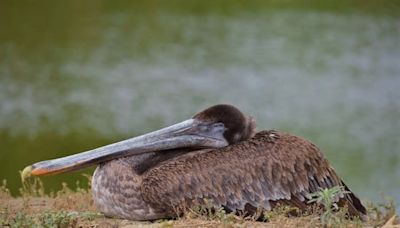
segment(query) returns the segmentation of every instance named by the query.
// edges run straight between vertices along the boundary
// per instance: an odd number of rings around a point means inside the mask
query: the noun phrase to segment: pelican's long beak
[[[180,123],[149,133],[105,146],[70,156],[39,162],[25,168],[23,175],[27,176],[34,175],[36,176],[54,174],[71,171],[84,168],[90,166],[121,157],[136,155],[149,152],[180,148],[188,148],[192,147],[199,148],[217,148],[229,145],[223,135],[225,128],[222,123],[206,123],[193,118]]]

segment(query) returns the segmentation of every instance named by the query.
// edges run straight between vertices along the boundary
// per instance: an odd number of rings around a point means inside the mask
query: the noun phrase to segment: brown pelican
[[[92,180],[93,198],[99,210],[108,216],[136,220],[150,220],[176,216],[186,208],[205,203],[211,204],[216,208],[223,207],[229,211],[253,212],[257,209],[270,210],[278,204],[288,204],[302,209],[306,208],[310,194],[324,188],[343,186],[350,193],[341,195],[336,199],[339,205],[346,205],[351,215],[364,217],[366,210],[356,195],[349,190],[317,147],[307,140],[285,133],[272,130],[255,133],[255,121],[231,105],[216,105],[196,114],[193,118],[157,131],[85,152],[61,158],[39,162],[27,167],[24,174],[40,175],[53,174],[70,171],[93,165],[98,164]]]

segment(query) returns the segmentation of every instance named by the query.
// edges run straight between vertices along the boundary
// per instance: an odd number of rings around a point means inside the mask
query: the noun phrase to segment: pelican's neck
[[[177,150],[169,150],[156,152],[152,152],[138,155],[121,158],[121,162],[122,161],[128,164],[133,170],[136,174],[140,175],[147,171],[148,170],[156,166],[160,163],[167,160],[180,156],[187,153],[191,151],[193,151],[193,149],[181,149]]]

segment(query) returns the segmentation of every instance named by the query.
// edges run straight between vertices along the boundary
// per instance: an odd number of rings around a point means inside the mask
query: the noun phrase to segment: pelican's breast
[[[136,171],[132,168],[132,164],[123,159],[118,159],[99,165],[96,169],[92,179],[92,193],[94,201],[98,209],[107,216],[136,220],[146,220],[157,219],[164,216],[156,212],[143,200],[141,191],[142,177],[136,173]]]

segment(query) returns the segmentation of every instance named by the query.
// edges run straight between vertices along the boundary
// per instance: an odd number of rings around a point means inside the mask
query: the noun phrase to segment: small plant
[[[238,222],[238,217],[233,213],[227,213],[224,208],[223,209],[222,207],[217,210],[216,210],[215,214],[215,218],[220,221],[226,224],[236,222]]]
[[[0,187],[0,199],[3,199],[11,197],[11,195],[9,189],[7,187],[7,182],[8,181],[4,180],[3,179],[2,184]]]
[[[199,218],[209,220],[216,220],[226,224],[234,222],[239,222],[241,219],[233,213],[227,213],[223,207],[219,207],[217,210],[211,200],[205,199],[203,199],[204,202],[205,203],[201,205],[197,205],[193,207],[186,213],[186,217],[189,218]]]
[[[277,217],[284,215],[285,216],[289,216],[293,214],[295,214],[297,215],[301,213],[299,208],[287,205],[278,205],[272,210],[263,212],[263,221],[270,221],[276,218]]]
[[[158,221],[158,224],[160,228],[172,228],[173,226],[173,221],[171,220],[160,220],[162,221]]]
[[[43,183],[39,178],[35,177],[35,178],[22,179],[22,188],[19,189],[21,196],[26,197],[43,197],[45,196],[45,192]]]
[[[324,211],[321,215],[320,217],[321,221],[322,224],[326,225],[330,225],[334,223],[336,223],[340,220],[333,212],[339,209],[335,201],[339,196],[344,194],[348,194],[349,192],[344,189],[344,186],[335,186],[335,187],[328,189],[329,188],[321,189],[320,190],[320,191],[310,194],[310,197],[313,197],[307,202],[310,203],[318,203],[316,204],[321,205],[324,207]]]
[[[205,199],[203,199],[203,204],[196,205],[188,209],[187,217],[201,217],[207,219],[213,219],[215,210],[211,200]]]
[[[84,211],[86,212],[80,212],[79,214],[79,218],[83,220],[92,221],[96,219],[96,218],[100,218],[104,217],[101,213],[88,211]]]
[[[30,216],[22,212],[18,212],[15,217],[16,218],[10,219],[9,218],[7,226],[14,228],[28,228],[33,227],[34,223],[35,225],[34,219]]]
[[[62,183],[62,189],[56,192],[50,192],[49,196],[54,199],[54,203],[53,208],[61,210],[66,210],[89,211],[96,211],[96,209],[92,198],[90,189],[86,189],[81,187],[79,181],[77,181],[75,187],[76,188],[70,188],[66,183]],[[91,176],[87,175],[83,175],[88,178],[88,185],[90,185]]]
[[[3,212],[4,211],[0,211],[0,227],[7,226],[9,223],[8,215],[8,211],[6,211],[7,209]]]
[[[39,216],[38,221],[39,219],[39,224],[44,227],[53,228],[74,227],[75,224],[76,226],[77,220],[77,213],[68,212],[64,211],[59,211],[57,212],[46,212]]]

